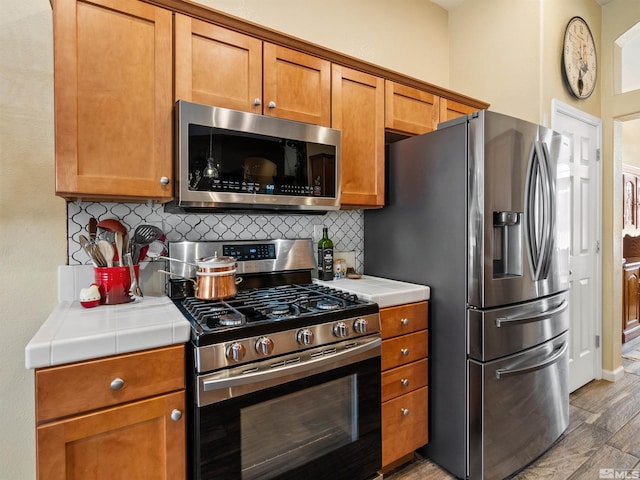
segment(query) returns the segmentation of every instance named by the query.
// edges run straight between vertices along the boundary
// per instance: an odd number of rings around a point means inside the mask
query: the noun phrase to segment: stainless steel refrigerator
[[[386,164],[386,207],[364,212],[364,273],[431,286],[429,329],[429,443],[424,449],[426,456],[459,478],[490,480],[503,478],[520,470],[544,452],[567,428],[569,417],[568,369],[569,285],[569,190],[568,139],[544,127],[493,112],[482,111],[440,124],[436,131],[390,144]]]

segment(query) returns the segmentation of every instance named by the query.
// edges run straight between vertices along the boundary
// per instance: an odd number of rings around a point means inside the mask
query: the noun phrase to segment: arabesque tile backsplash
[[[166,213],[162,205],[146,203],[67,202],[68,220],[68,265],[77,265],[90,264],[89,258],[80,246],[79,236],[83,234],[88,237],[87,228],[89,218],[94,217],[99,221],[109,218],[117,219],[132,232],[141,224],[151,224],[160,227],[164,232],[168,242],[187,240],[191,241],[214,240],[256,240],[276,238],[314,238],[314,224],[327,226],[336,251],[355,251],[355,269],[360,272],[364,263],[364,216],[362,210],[332,211],[322,215],[297,214],[291,215],[254,213],[248,214],[232,214],[228,213],[212,214],[182,214]]]

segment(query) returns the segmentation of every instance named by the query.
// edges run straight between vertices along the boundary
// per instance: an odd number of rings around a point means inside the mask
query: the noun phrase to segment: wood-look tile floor
[[[570,424],[566,431],[547,452],[514,476],[513,480],[586,480],[615,477],[601,474],[600,469],[616,469],[615,475],[624,474],[623,470],[629,470],[626,477],[615,478],[640,478],[640,354],[635,361],[630,353],[623,361],[625,376],[619,381],[614,383],[603,380],[595,380],[577,390],[570,395]],[[429,460],[416,455],[415,460],[384,475],[384,480],[443,480],[455,478]]]

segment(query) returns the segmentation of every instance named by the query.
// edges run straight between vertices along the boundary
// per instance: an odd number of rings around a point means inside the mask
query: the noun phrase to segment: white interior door
[[[571,198],[570,308],[570,347],[569,390],[573,391],[595,378],[601,378],[601,349],[600,344],[601,324],[601,230],[601,163],[599,157],[601,138],[601,120],[562,103],[553,100],[552,129],[566,136],[570,144]]]

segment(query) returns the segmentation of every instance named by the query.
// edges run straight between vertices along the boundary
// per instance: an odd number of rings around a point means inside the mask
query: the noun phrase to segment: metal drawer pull
[[[253,104],[254,106],[258,106],[261,105],[261,99],[259,98],[255,98]]]
[[[181,411],[177,409],[173,409],[171,413],[171,418],[173,421],[177,421],[181,419],[182,415],[182,413]]]
[[[401,384],[406,387],[409,386],[410,382],[409,379],[404,378],[402,379],[401,380]]]
[[[505,326],[524,323],[528,323],[542,320],[544,316],[545,317],[551,316],[561,312],[567,308],[567,303],[564,299],[557,306],[551,309],[537,314],[531,315],[526,315],[515,317],[502,317],[496,318],[495,323],[496,327],[500,328],[504,323],[504,327]]]
[[[407,318],[402,318],[400,321],[403,326],[407,326],[409,323],[409,319]]]
[[[500,379],[504,377],[527,374],[547,367],[559,361],[568,349],[568,342],[564,342],[564,344],[558,349],[557,353],[542,362],[537,363],[527,367],[512,370],[508,369],[497,369],[495,373],[496,378]]]
[[[401,354],[404,356],[408,356],[410,352],[409,353],[409,349],[405,348],[402,348],[401,350]]]
[[[403,416],[408,416],[410,412],[409,409],[403,408],[402,407],[401,412]]]
[[[268,108],[271,109],[277,108],[276,107],[276,103],[274,101],[270,101],[268,104]]]
[[[122,389],[124,386],[124,380],[120,378],[116,378],[110,383],[110,387],[111,389],[116,391]]]

